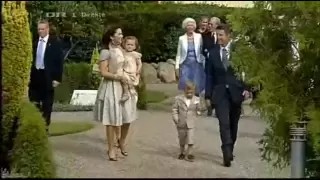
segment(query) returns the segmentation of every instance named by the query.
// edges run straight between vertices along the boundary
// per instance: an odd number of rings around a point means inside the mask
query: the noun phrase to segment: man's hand
[[[247,99],[248,99],[250,95],[249,91],[245,90],[242,94],[246,100]]]
[[[54,88],[57,87],[60,83],[59,82],[54,80],[53,82],[52,80],[52,85]]]

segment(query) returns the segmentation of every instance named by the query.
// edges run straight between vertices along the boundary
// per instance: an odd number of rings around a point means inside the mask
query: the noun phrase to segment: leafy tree
[[[97,6],[93,2],[87,1],[30,1],[28,4],[28,10],[30,14],[30,20],[32,24],[32,30],[35,34],[37,25],[36,24],[38,19],[48,19],[52,26],[52,30],[54,34],[58,36],[65,41],[69,41],[68,48],[65,49],[64,55],[64,59],[67,59],[76,46],[82,43],[84,38],[89,38],[98,41],[102,34],[103,26],[102,20],[104,15],[103,13],[98,11]]]
[[[320,2],[288,1],[256,1],[252,9],[247,10],[241,9],[236,10],[228,16],[228,20],[232,25],[234,30],[239,34],[233,61],[233,66],[240,72],[245,70],[248,83],[255,85],[262,84],[263,89],[258,97],[256,108],[259,109],[261,116],[268,124],[268,126],[261,141],[260,141],[263,159],[273,163],[275,167],[281,168],[289,163],[290,155],[290,137],[289,135],[290,125],[303,121],[308,121],[307,164],[307,170],[308,176],[320,177],[319,169],[320,165],[319,159],[315,160],[320,154],[320,78],[319,74],[320,62],[320,19],[318,15],[320,8]]]

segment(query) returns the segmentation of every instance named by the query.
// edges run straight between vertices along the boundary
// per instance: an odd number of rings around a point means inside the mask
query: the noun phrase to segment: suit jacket
[[[208,33],[204,33],[202,34],[203,44],[203,49],[202,54],[204,55],[205,59],[205,64],[209,63],[207,62],[209,58],[208,57],[210,51],[214,48],[220,47],[219,46],[217,42],[217,38],[216,40],[215,38],[212,34],[212,32],[206,32]],[[207,71],[206,66],[207,68],[207,64],[205,67],[205,71]]]
[[[184,127],[190,128],[194,128],[195,126],[195,122],[199,111],[203,111],[204,109],[200,102],[200,98],[196,96],[195,96],[191,99],[190,104],[191,105],[187,106],[186,101],[186,99],[184,95],[179,95],[175,97],[174,103],[172,108],[172,112],[173,120],[179,129],[180,128],[186,128]]]
[[[209,52],[210,52],[212,48],[219,47],[218,42],[217,44],[217,39],[215,39],[215,38],[212,34],[212,32],[207,32],[202,34],[203,44],[203,52],[202,52],[205,57],[209,57],[207,56]]]
[[[187,34],[185,34],[181,36],[180,35],[177,49],[176,60],[176,69],[178,68],[180,64],[182,64],[185,60],[187,56],[188,44],[188,39]],[[204,64],[204,57],[202,54],[202,38],[201,34],[197,33],[194,33],[194,41],[196,57],[198,62],[202,64]]]
[[[220,102],[224,97],[225,93],[229,92],[231,96],[231,100],[236,104],[240,104],[244,101],[244,96],[242,96],[243,91],[248,89],[247,85],[235,75],[235,72],[231,65],[225,70],[221,59],[220,52],[220,46],[212,49],[209,53],[209,58],[207,66],[206,77],[206,81],[205,98],[211,100],[212,104],[216,104]],[[230,53],[229,60],[232,64],[232,51],[234,51],[234,46],[231,44],[230,50],[229,55]]]
[[[44,70],[46,78],[46,83],[48,87],[52,87],[52,81],[54,80],[60,82],[62,81],[63,67],[63,55],[62,48],[60,42],[57,38],[53,36],[49,36],[44,55],[44,66],[45,66]],[[33,46],[33,59],[31,69],[31,74],[30,81],[33,81],[35,75],[36,67],[36,60],[37,48],[39,39],[38,38],[34,41]]]

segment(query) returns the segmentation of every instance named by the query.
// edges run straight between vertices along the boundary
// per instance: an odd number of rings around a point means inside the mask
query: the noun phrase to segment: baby
[[[194,142],[194,134],[195,122],[197,117],[200,113],[206,109],[201,105],[199,97],[195,96],[195,84],[191,82],[187,82],[185,86],[184,93],[183,95],[179,95],[175,97],[175,100],[172,109],[173,120],[177,128],[180,147],[180,152],[179,159],[185,159],[189,161],[194,161],[194,155],[192,154],[192,150]],[[187,151],[185,153],[185,146],[188,145]]]
[[[142,66],[141,57],[142,57],[141,53],[137,52],[140,48],[139,47],[138,40],[136,37],[132,36],[128,36],[123,39],[122,47],[123,45],[124,53],[123,51],[125,61],[124,62],[124,66],[123,70],[124,72],[124,76],[127,80],[128,83],[121,83],[123,90],[122,99],[121,97],[121,102],[125,102],[129,99],[130,95],[129,96],[130,90],[134,90],[134,86],[136,86],[139,84],[140,74]]]

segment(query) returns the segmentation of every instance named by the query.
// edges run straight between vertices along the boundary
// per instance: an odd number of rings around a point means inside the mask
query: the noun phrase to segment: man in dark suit
[[[219,47],[217,40],[216,28],[220,23],[220,19],[217,17],[213,17],[209,20],[208,25],[208,32],[202,34],[203,44],[203,54],[205,57],[205,64],[207,64],[208,59],[208,55],[211,50],[216,47]],[[208,107],[208,116],[212,116],[213,106],[211,105],[209,106]],[[205,71],[207,71],[207,65],[205,65]]]
[[[208,54],[210,50],[218,45],[217,41],[217,37],[216,30],[217,27],[220,23],[220,19],[217,17],[212,17],[208,23],[208,32],[202,34],[203,42],[203,53],[206,58],[207,56],[207,52]]]
[[[54,88],[58,86],[62,79],[63,67],[63,56],[61,46],[59,40],[53,36],[49,36],[49,23],[43,20],[38,23],[38,30],[39,38],[34,42],[33,47],[33,60],[31,68],[30,80],[29,87],[29,97],[30,101],[34,103],[42,113],[43,116],[46,121],[47,129],[47,133],[50,123],[51,119],[51,115],[54,97]]]
[[[234,157],[233,152],[234,146],[237,138],[238,124],[241,112],[241,105],[245,98],[249,97],[248,87],[240,80],[236,76],[234,71],[230,64],[231,64],[231,51],[234,47],[231,45],[232,41],[230,37],[230,27],[225,24],[220,24],[216,29],[218,41],[220,46],[211,50],[209,53],[209,57],[207,70],[205,96],[208,104],[214,104],[216,115],[219,121],[220,135],[222,144],[221,149],[222,149],[224,166],[230,167]]]

